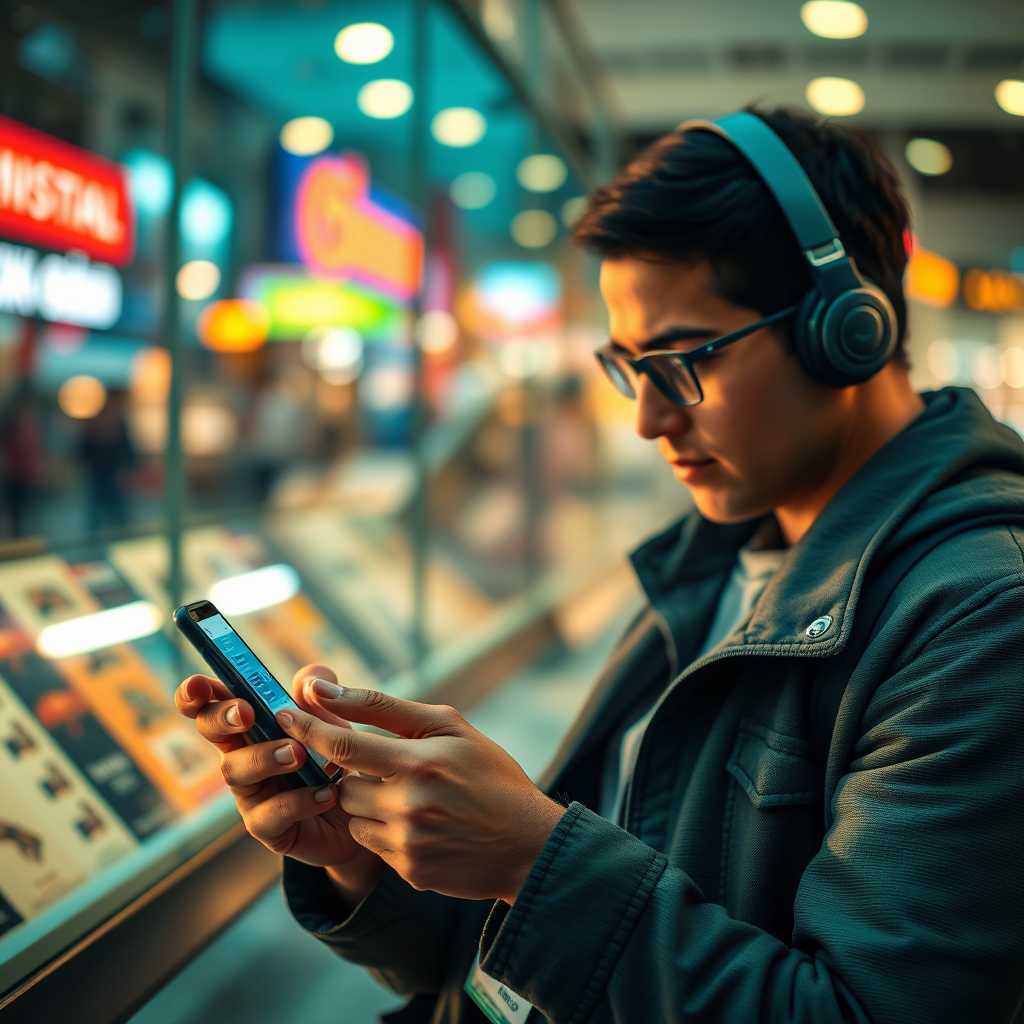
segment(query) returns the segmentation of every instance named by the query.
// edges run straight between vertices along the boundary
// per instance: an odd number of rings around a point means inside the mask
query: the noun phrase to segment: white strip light
[[[293,567],[285,564],[275,564],[222,580],[212,586],[209,592],[209,600],[226,614],[248,614],[283,602],[294,596],[300,589],[299,577]]]
[[[86,653],[143,637],[158,632],[161,626],[161,618],[158,609],[150,602],[142,600],[47,626],[40,632],[36,646],[41,655],[50,658],[63,658]]]

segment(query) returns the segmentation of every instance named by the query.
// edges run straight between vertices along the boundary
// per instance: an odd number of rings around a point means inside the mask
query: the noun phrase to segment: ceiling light
[[[481,172],[468,171],[461,174],[452,181],[450,188],[450,194],[453,201],[456,205],[464,209],[473,210],[485,207],[492,201],[496,193],[496,184],[491,176]]]
[[[523,159],[518,166],[517,174],[520,184],[528,190],[538,192],[547,192],[556,190],[563,184],[567,176],[566,166],[558,156],[550,154],[534,154]]]
[[[219,580],[209,589],[209,600],[225,614],[246,615],[284,602],[295,596],[300,591],[300,582],[296,570],[289,564],[279,563],[262,567],[245,573]]]
[[[333,140],[334,133],[330,123],[319,117],[307,116],[292,119],[283,126],[280,133],[280,144],[287,152],[300,156],[308,156],[317,154],[327,148]]]
[[[940,175],[949,171],[952,165],[952,156],[949,148],[942,143],[928,138],[915,138],[908,142],[905,149],[905,155],[909,164],[921,174],[930,175]]]
[[[1024,349],[1019,346],[1009,346],[1002,351],[1002,377],[1010,387],[1017,389],[1024,388]]]
[[[582,214],[586,204],[586,196],[576,196],[568,200],[563,204],[561,212],[562,220],[567,228],[572,228],[575,224]]]
[[[161,627],[161,614],[151,602],[139,600],[47,626],[40,633],[35,647],[47,658],[60,658],[74,656],[148,636],[158,632]]]
[[[413,101],[413,91],[406,82],[396,79],[378,79],[365,84],[357,93],[357,103],[361,111],[367,116],[378,119],[386,119],[397,118],[408,111]]]
[[[833,77],[820,77],[812,80],[806,87],[805,94],[808,103],[821,114],[832,116],[846,116],[858,113],[863,109],[865,100],[863,90],[859,84],[849,79]]]
[[[999,82],[995,89],[995,98],[1000,107],[1007,113],[1018,116],[1024,116],[1024,80],[1007,79]]]
[[[57,398],[59,406],[68,417],[76,419],[91,419],[100,413],[106,403],[107,393],[105,386],[99,379],[88,375],[77,375],[66,380],[59,389]]]
[[[442,144],[455,147],[463,147],[475,144],[482,138],[486,130],[486,122],[480,111],[467,107],[452,107],[438,112],[432,120],[431,130],[435,139]]]
[[[825,38],[844,39],[859,37],[865,33],[868,23],[867,15],[859,4],[842,0],[810,0],[801,6],[801,18],[806,28],[814,34]]]
[[[949,383],[957,379],[960,367],[960,362],[957,350],[951,341],[944,339],[936,339],[930,342],[926,351],[926,360],[929,370],[934,378],[941,384]]]
[[[334,48],[338,57],[345,62],[362,65],[375,63],[383,59],[391,53],[394,43],[393,34],[383,24],[367,22],[352,24],[339,31],[335,39]]]
[[[511,226],[511,233],[516,242],[522,246],[529,248],[538,248],[548,245],[554,238],[557,232],[557,225],[553,216],[548,212],[541,210],[529,210],[522,212],[515,217]]]
[[[177,292],[181,298],[191,301],[201,301],[210,297],[218,288],[221,278],[220,270],[214,262],[202,260],[194,260],[186,263],[180,268],[176,277]]]
[[[434,309],[423,314],[419,322],[418,338],[421,349],[428,354],[442,354],[454,348],[458,341],[459,329],[455,317],[448,311],[441,309]]]

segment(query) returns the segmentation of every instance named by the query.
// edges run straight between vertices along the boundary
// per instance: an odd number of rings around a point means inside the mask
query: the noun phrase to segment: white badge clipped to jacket
[[[521,1024],[526,1021],[532,1007],[527,1001],[500,982],[483,972],[479,964],[479,951],[478,951],[463,988],[493,1024]]]

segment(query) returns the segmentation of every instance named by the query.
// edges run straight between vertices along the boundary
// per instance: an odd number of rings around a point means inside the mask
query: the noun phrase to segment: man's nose
[[[636,383],[637,396],[635,430],[641,438],[652,440],[664,435],[683,433],[687,429],[689,418],[687,407],[678,405],[669,400],[646,375],[640,374]]]

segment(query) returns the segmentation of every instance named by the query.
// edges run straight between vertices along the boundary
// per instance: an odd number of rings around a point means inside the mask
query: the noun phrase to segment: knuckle
[[[315,718],[308,715],[297,715],[293,717],[294,728],[293,731],[298,733],[298,738],[304,743],[308,741],[314,727]]]
[[[276,794],[268,800],[269,809],[273,818],[282,823],[291,823],[291,820],[294,816],[294,799],[293,795],[294,791]]]
[[[443,704],[438,706],[438,710],[441,715],[452,722],[460,720],[462,716],[458,709],[449,704]]]
[[[413,824],[407,816],[403,821],[399,831],[400,837],[400,848],[402,852],[414,865],[420,862],[429,849],[430,841],[427,831],[421,826]]]
[[[443,772],[439,764],[434,760],[419,759],[410,765],[409,772],[410,776],[419,784],[428,783],[437,780],[442,777]]]
[[[273,843],[293,822],[294,817],[292,803],[287,793],[274,795],[259,805],[251,815],[247,829],[253,837],[271,848]]]
[[[435,822],[435,811],[429,805],[420,803],[411,803],[406,809],[403,815],[407,828],[407,843],[411,845],[422,841],[423,833]]]
[[[342,729],[332,736],[329,749],[329,759],[340,766],[350,759],[352,752],[354,731]]]
[[[376,711],[384,712],[392,710],[396,707],[396,702],[394,697],[379,690],[370,689],[361,691],[361,701],[367,708]]]

